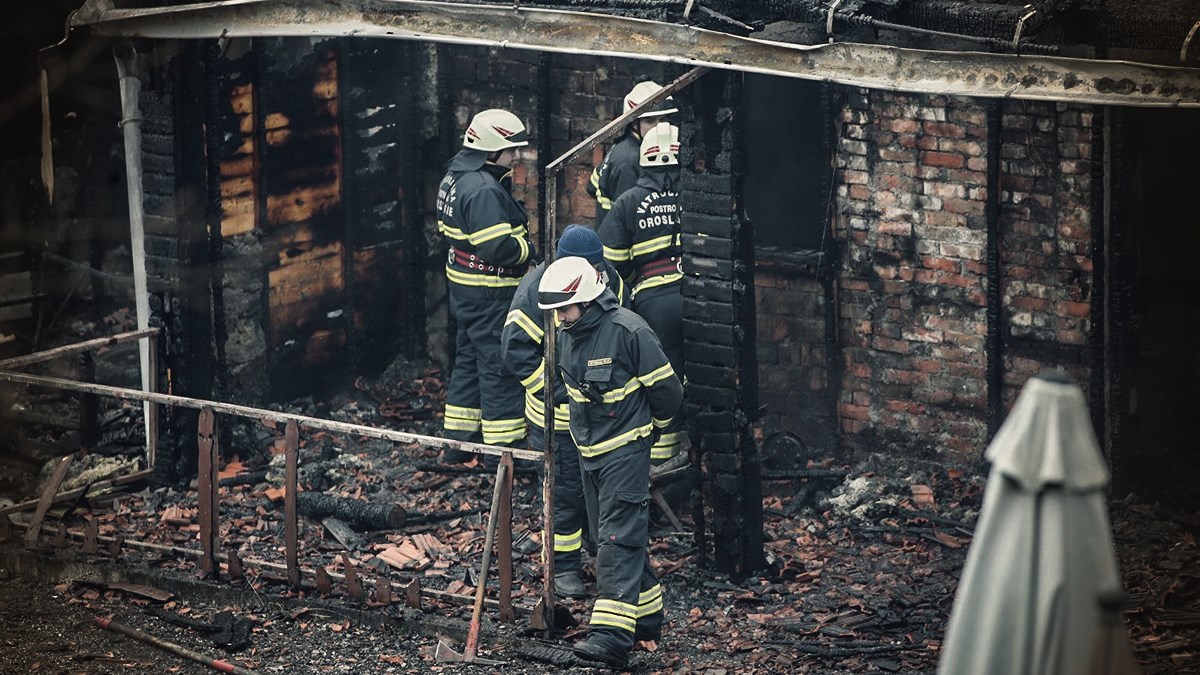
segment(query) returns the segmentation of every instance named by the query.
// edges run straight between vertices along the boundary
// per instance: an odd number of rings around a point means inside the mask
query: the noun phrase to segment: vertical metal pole
[[[130,43],[122,43],[113,49],[118,72],[122,114],[120,124],[124,135],[131,251],[132,255],[137,326],[140,331],[148,328],[150,314],[147,283],[143,202],[142,156],[140,124],[142,120],[139,109],[140,81],[138,74],[138,54]],[[149,346],[145,341],[139,341],[142,391],[150,391],[150,369]],[[147,402],[143,404],[148,434],[151,403]]]
[[[299,445],[298,428],[295,421],[288,421],[285,432],[285,538],[287,574],[289,582],[295,588],[300,587],[300,571],[298,561],[298,522],[297,511],[298,473],[298,449]]]
[[[499,580],[499,618],[502,622],[511,623],[515,621],[515,613],[512,606],[511,595],[513,576],[512,533],[513,460],[510,453],[504,453],[500,461],[505,468],[505,475],[501,490],[500,506],[497,515],[497,545]]]
[[[545,426],[543,499],[544,505],[543,553],[544,565],[544,580],[542,602],[547,639],[551,636],[554,626],[555,589],[554,584],[554,505],[555,471],[555,383],[557,370],[555,310],[547,310],[544,315],[544,344],[545,360],[543,393]],[[553,262],[556,240],[556,221],[557,169],[547,171],[546,182],[546,242],[545,257],[547,267]]]
[[[160,416],[160,407],[156,402],[147,401],[144,408],[145,416],[146,452],[147,464],[146,468],[151,470],[155,467],[159,432]],[[147,342],[148,350],[148,387],[148,391],[158,392],[159,344],[162,334],[141,339]]]
[[[198,445],[199,449],[198,468],[198,484],[199,488],[198,513],[202,554],[198,565],[204,574],[215,576],[219,568],[216,557],[217,553],[218,520],[217,515],[217,460],[218,450],[215,432],[215,417],[211,408],[205,407],[200,411],[198,427]]]

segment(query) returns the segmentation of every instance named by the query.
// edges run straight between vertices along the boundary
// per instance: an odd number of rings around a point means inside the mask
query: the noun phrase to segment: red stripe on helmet
[[[562,292],[567,293],[572,293],[578,290],[582,279],[582,275],[578,276],[565,287],[562,290]]]

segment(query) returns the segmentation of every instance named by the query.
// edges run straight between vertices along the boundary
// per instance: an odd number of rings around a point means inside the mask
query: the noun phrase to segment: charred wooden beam
[[[374,530],[398,529],[406,525],[407,513],[403,507],[393,504],[374,504],[359,500],[312,492],[297,493],[296,505],[300,514],[319,521],[330,516],[363,528]]]
[[[544,455],[540,452],[439,438],[381,428],[322,419],[246,406],[104,385],[77,382],[68,379],[0,371],[0,381],[42,386],[70,391],[93,393],[125,400],[145,401],[198,410],[208,407],[215,411],[260,420],[285,424],[290,421],[312,428],[403,443],[415,443],[431,449],[452,448],[475,454],[501,456],[507,453],[518,459],[541,462]]]
[[[116,10],[103,0],[89,0],[71,19],[72,27],[89,26],[99,34],[156,38],[195,38],[274,36],[354,36],[404,39],[581,54],[618,56],[825,81],[876,89],[998,98],[1068,101],[1127,106],[1200,107],[1200,69],[1060,57],[912,49],[860,43],[799,45],[727,34],[684,25],[594,13],[510,6],[397,0],[384,3],[338,0],[320,3],[255,0]]]

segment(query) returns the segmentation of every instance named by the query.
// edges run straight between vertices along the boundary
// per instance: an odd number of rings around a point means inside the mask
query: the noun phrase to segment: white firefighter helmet
[[[557,259],[547,267],[539,283],[538,290],[538,307],[544,310],[564,307],[570,305],[592,301],[603,293],[605,286],[599,272],[584,257],[570,256]]]
[[[644,81],[634,86],[624,98],[624,110],[627,111],[635,107],[660,90],[663,87],[652,81]],[[640,114],[638,118],[650,118],[663,116],[678,112],[673,97],[669,96],[659,101]]]
[[[680,146],[678,138],[679,132],[678,127],[665,122],[661,122],[649,130],[645,135],[641,143],[640,156],[640,166],[644,167],[659,166],[674,166],[679,164],[678,156]]]
[[[528,145],[528,134],[525,126],[517,116],[510,112],[502,109],[489,109],[480,112],[473,117],[464,135],[463,147],[490,152]]]

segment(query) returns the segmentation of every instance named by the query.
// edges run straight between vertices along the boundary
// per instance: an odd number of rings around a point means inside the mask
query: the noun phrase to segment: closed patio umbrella
[[[985,454],[992,464],[981,512],[957,592],[939,663],[939,675],[1086,675],[1093,664],[1093,648],[1101,620],[1100,596],[1121,591],[1104,494],[1109,475],[1092,429],[1081,390],[1065,374],[1051,373],[1031,378]]]

